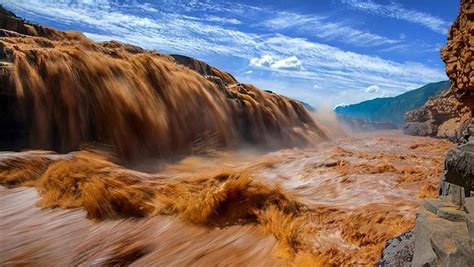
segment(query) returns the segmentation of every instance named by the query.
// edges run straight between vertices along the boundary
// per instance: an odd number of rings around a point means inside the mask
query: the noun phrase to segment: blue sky
[[[456,17],[459,4],[457,0],[297,0],[225,1],[140,0],[132,1],[102,0],[0,0],[2,4],[27,20],[66,30],[80,30],[93,39],[98,41],[114,39],[167,53],[183,54],[203,60],[223,70],[229,71],[241,81],[254,84],[263,89],[271,90],[306,102],[313,105],[331,107],[343,103],[347,104],[377,97],[393,96],[428,83],[447,79],[438,50],[445,44],[447,30]]]

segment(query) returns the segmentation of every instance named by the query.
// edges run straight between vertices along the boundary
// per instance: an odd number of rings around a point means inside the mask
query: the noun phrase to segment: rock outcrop
[[[406,123],[403,128],[404,132],[409,135],[428,136],[443,138],[460,138],[462,132],[472,119],[471,110],[462,102],[458,99],[454,91],[451,89],[438,96],[434,97],[427,101],[423,107],[408,112],[405,116]]]
[[[462,0],[459,16],[451,27],[448,33],[448,41],[446,47],[442,49],[441,56],[446,66],[446,72],[453,84],[450,90],[450,92],[427,102],[425,106],[421,108],[408,113],[406,117],[407,124],[404,129],[407,134],[418,135],[444,137],[458,137],[467,124],[472,121],[472,110],[474,110],[474,2],[471,0]]]
[[[412,230],[407,232],[388,241],[387,240],[386,246],[383,252],[381,260],[377,264],[378,267],[391,266],[408,266],[412,262],[413,258],[415,243],[415,236]]]
[[[193,58],[176,55],[168,55],[115,41],[96,43],[79,32],[66,32],[26,22],[0,6],[0,113],[0,149],[16,150],[28,148],[55,150],[62,153],[76,150],[85,145],[98,144],[111,150],[125,161],[149,157],[168,158],[196,152],[208,151],[248,143],[268,148],[294,147],[323,140],[328,137],[325,130],[317,124],[299,101],[261,90],[251,85],[239,83],[232,75]]]
[[[415,233],[415,246],[412,266],[474,266],[474,199],[473,195],[474,185],[474,124],[469,124],[461,135],[459,146],[450,150],[445,158],[445,170],[440,182],[440,195],[439,199],[426,200],[417,214]],[[459,16],[449,31],[447,46],[442,50],[442,57],[446,64],[446,71],[453,83],[448,99],[458,101],[455,106],[458,110],[462,109],[472,117],[474,97],[474,71],[473,67],[474,37],[474,0],[462,0]],[[442,109],[442,103],[436,109]]]
[[[417,214],[417,218],[415,230],[415,246],[412,266],[472,266],[474,262],[474,215],[474,198],[469,198],[462,209],[458,206],[453,204],[448,200],[443,199],[437,200],[434,199],[425,201]]]
[[[446,73],[454,85],[453,90],[464,98],[472,98],[474,90],[474,4],[473,0],[461,0],[461,7],[459,15],[454,23],[451,27],[448,34],[448,41],[446,47],[442,49],[441,54],[443,60],[446,66]]]

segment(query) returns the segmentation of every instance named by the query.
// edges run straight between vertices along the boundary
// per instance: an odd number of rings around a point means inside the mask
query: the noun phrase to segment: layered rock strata
[[[406,134],[421,136],[430,136],[442,138],[448,138],[459,139],[463,131],[472,120],[472,114],[470,108],[458,99],[453,89],[451,89],[436,97],[431,98],[423,107],[408,112],[405,117],[406,124],[404,125],[403,129]]]

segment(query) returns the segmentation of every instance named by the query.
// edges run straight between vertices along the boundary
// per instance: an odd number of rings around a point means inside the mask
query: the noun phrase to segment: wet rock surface
[[[464,134],[464,140],[468,142],[452,149],[448,152],[445,162],[445,170],[440,183],[440,199],[425,200],[417,214],[415,232],[415,248],[412,266],[472,266],[474,262],[474,199],[472,195],[474,172],[474,142],[473,137],[474,132],[470,131],[474,128],[471,124]]]
[[[445,177],[446,182],[458,185],[464,187],[465,191],[465,196],[471,196],[470,192],[473,188],[474,168],[474,142],[470,142],[460,146],[456,148],[451,149],[448,153],[446,158],[445,167],[446,172]]]
[[[416,228],[415,249],[412,266],[472,266],[474,262],[474,199],[472,195],[474,172],[474,125],[470,125],[463,134],[463,138],[466,143],[451,149],[448,153],[445,160],[445,170],[440,183],[440,199],[425,200],[417,215]]]
[[[415,236],[413,231],[409,231],[405,233],[388,241],[382,255],[382,259],[380,261],[377,265],[378,267],[391,266],[407,266],[412,262],[415,244]]]
[[[474,198],[466,198],[466,205],[462,208],[450,202],[449,199],[431,200],[425,201],[422,207],[417,214],[417,218],[415,232],[415,249],[412,266],[471,266],[474,262],[474,251],[472,245],[474,230],[472,226],[474,222]]]
[[[474,241],[474,198],[466,198],[462,207],[453,203],[449,197],[441,197],[443,198],[425,200],[422,206],[416,216],[416,226],[414,231],[409,231],[395,238],[388,241],[377,266],[471,266],[474,262],[474,246],[472,245]]]

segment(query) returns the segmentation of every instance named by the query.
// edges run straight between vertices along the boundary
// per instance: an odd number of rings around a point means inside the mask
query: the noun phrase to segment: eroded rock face
[[[439,96],[431,99],[422,107],[411,111],[407,113],[405,119],[407,123],[404,127],[404,131],[406,134],[422,136],[430,136],[444,138],[449,138],[453,137],[459,139],[461,136],[462,132],[472,119],[471,109],[462,102],[457,96],[452,88]]]
[[[474,88],[474,0],[462,0],[460,14],[450,29],[448,35],[448,41],[446,46],[441,53],[442,58],[446,65],[446,72],[450,79],[454,84],[453,89],[459,93],[464,94],[468,93],[472,95]]]

